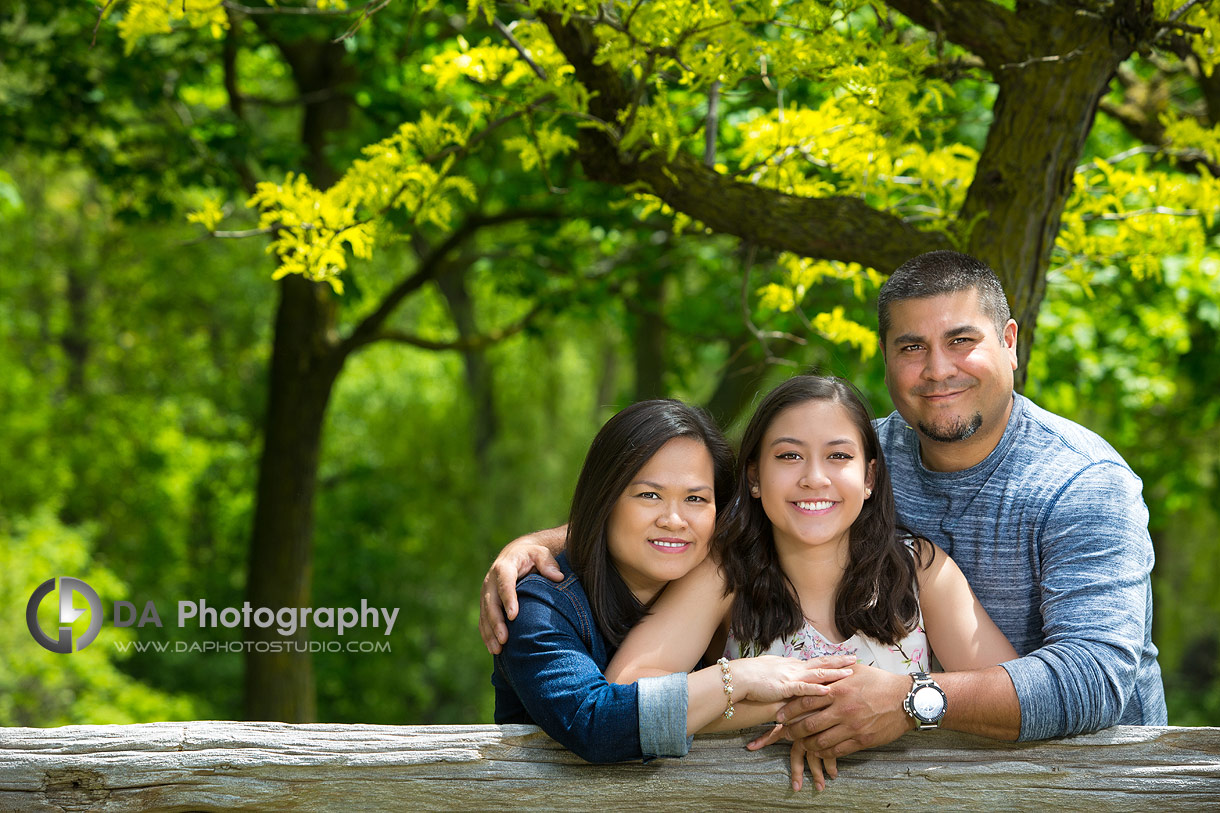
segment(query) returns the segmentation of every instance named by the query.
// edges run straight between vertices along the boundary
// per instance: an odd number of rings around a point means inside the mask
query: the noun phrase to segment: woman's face
[[[873,482],[873,464],[866,459],[860,433],[847,410],[839,404],[824,400],[811,400],[790,407],[777,415],[765,432],[758,453],[758,461],[750,470],[751,496],[761,499],[764,511],[772,524],[776,545],[781,550],[805,546],[836,545],[846,551],[850,528],[858,516]]]
[[[624,581],[641,603],[649,602],[665,584],[686,574],[701,562],[707,554],[716,516],[713,461],[705,445],[697,439],[680,437],[669,441],[657,451],[639,471],[618,498],[610,516],[607,532],[610,559]]]

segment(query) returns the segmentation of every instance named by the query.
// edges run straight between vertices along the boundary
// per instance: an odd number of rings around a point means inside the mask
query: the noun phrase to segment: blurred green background
[[[491,721],[490,662],[476,631],[479,583],[496,550],[520,533],[561,523],[586,444],[609,414],[638,398],[667,395],[707,405],[730,431],[748,414],[755,393],[796,370],[812,366],[857,381],[880,415],[890,411],[880,360],[850,324],[873,328],[878,274],[838,263],[797,284],[793,258],[679,221],[635,187],[588,181],[574,150],[558,150],[531,166],[511,140],[531,135],[518,119],[461,150],[462,171],[477,193],[434,222],[391,213],[382,218],[372,259],[351,259],[341,293],[295,276],[276,282],[266,236],[219,240],[185,218],[211,194],[225,202],[226,229],[257,228],[242,202],[257,182],[304,170],[320,188],[401,123],[496,95],[479,85],[440,89],[430,64],[503,34],[465,4],[393,3],[336,44],[357,16],[273,16],[209,5],[219,18],[172,20],[173,33],[123,40],[119,27],[137,22],[140,3],[113,6],[93,37],[97,6],[19,0],[0,13],[0,560],[0,724],[36,726],[242,717],[246,713],[241,654],[137,652],[125,642],[241,640],[240,629],[177,630],[173,607],[186,599],[239,608],[246,599],[260,477],[300,476],[317,487],[310,507],[311,605],[400,607],[389,653],[321,653],[311,657],[312,717],[322,721],[425,724]],[[1210,206],[1123,234],[1138,219],[1092,218],[1088,233],[1121,255],[1063,243],[1049,264],[1025,391],[1041,405],[1094,429],[1116,446],[1144,481],[1156,551],[1155,626],[1173,725],[1220,725],[1220,361],[1220,257]],[[478,222],[382,325],[380,339],[342,357],[327,384],[316,468],[268,450],[268,434],[319,408],[317,397],[276,389],[270,366],[284,300],[305,290],[330,320],[311,336],[349,336],[456,231]],[[110,603],[155,601],[166,626],[103,630],[95,644],[74,655],[43,651],[25,630],[25,604],[36,585],[59,574],[84,578]],[[1080,164],[1145,145],[1122,112],[1140,87],[1214,136],[1207,75],[1154,53],[1125,61],[1084,144]],[[922,129],[896,126],[895,142],[981,151],[989,132],[996,85],[951,44],[938,65],[961,61],[938,108],[909,104]],[[805,5],[837,9],[837,29],[894,47],[929,35],[909,22],[834,3]],[[741,147],[760,106],[776,107],[773,87],[723,96],[721,160]],[[1210,182],[1208,158],[1191,164],[1148,149],[1139,166],[1175,183]],[[657,85],[649,92],[676,111],[676,129],[706,114],[694,90]],[[796,75],[780,104],[815,107],[835,91]],[[873,191],[868,200],[919,222],[918,212]],[[790,299],[813,314],[839,312],[835,324],[811,322]],[[530,14],[514,5],[498,9],[501,21]],[[1172,231],[1174,219],[1197,224],[1187,237]],[[314,630],[314,640],[338,640],[331,630]]]

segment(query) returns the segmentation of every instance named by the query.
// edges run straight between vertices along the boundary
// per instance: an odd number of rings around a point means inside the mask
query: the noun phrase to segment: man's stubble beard
[[[968,419],[959,419],[946,429],[942,429],[923,422],[918,423],[918,428],[923,435],[935,442],[948,443],[958,442],[966,440],[973,436],[982,425],[982,413],[976,412]]]

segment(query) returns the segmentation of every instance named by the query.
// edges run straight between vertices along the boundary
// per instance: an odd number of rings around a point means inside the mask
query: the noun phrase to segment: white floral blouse
[[[916,628],[895,646],[889,646],[858,633],[841,643],[835,643],[827,639],[807,619],[797,632],[785,638],[778,639],[762,652],[754,652],[750,646],[744,656],[739,642],[730,635],[726,646],[725,657],[732,659],[764,654],[793,657],[805,660],[824,655],[855,654],[860,664],[872,666],[896,674],[907,674],[919,671],[928,671],[930,660],[929,650],[920,615]]]

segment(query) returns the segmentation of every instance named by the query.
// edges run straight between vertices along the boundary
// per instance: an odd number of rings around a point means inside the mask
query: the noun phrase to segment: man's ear
[[[1010,356],[1010,361],[1013,371],[1017,371],[1019,364],[1018,360],[1017,347],[1018,326],[1015,320],[1009,319],[1005,326],[1001,340]]]

